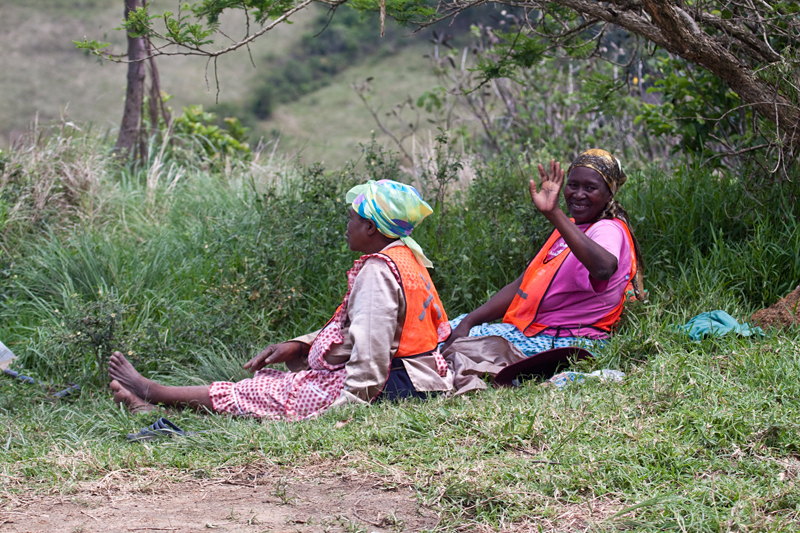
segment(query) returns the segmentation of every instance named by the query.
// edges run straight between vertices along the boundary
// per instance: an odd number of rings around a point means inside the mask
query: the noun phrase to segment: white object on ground
[[[624,372],[608,369],[602,369],[589,373],[585,373],[569,371],[560,373],[553,376],[547,381],[560,389],[562,389],[574,383],[583,383],[587,377],[594,378],[599,378],[601,382],[609,381],[616,382],[621,382],[625,376]]]

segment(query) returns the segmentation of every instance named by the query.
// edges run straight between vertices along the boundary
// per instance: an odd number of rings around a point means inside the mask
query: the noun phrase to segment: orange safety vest
[[[555,257],[546,261],[550,249],[561,236],[559,230],[554,230],[546,242],[531,262],[525,272],[521,285],[504,316],[503,322],[513,324],[528,337],[534,336],[551,326],[535,322],[540,305],[551,285],[559,269],[571,251],[568,246]],[[597,322],[585,326],[599,329],[606,332],[610,332],[613,325],[618,321],[621,314],[626,296],[626,291],[622,292],[619,304]],[[631,253],[631,262],[628,280],[630,284],[637,270],[636,255],[632,236],[625,223],[618,219],[613,220],[622,226],[629,242]]]
[[[448,319],[443,306],[426,268],[419,263],[410,249],[406,246],[396,246],[380,253],[389,258],[396,267],[400,275],[401,287],[404,294],[406,305],[406,314],[398,349],[394,357],[409,357],[430,352],[436,349],[439,341],[439,327],[445,327],[449,329]]]

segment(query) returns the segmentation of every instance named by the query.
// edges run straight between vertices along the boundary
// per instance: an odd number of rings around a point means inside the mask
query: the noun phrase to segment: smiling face
[[[570,215],[578,224],[592,222],[600,216],[612,196],[610,191],[602,176],[595,170],[585,167],[575,167],[569,174],[564,190],[564,195]]]

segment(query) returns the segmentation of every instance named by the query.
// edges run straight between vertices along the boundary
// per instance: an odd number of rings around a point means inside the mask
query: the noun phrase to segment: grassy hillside
[[[72,41],[86,37],[111,41],[116,52],[125,52],[124,33],[114,29],[122,18],[122,3],[108,0],[84,1],[60,1],[36,0],[28,3],[14,0],[0,5],[0,44],[4,52],[0,57],[0,68],[5,74],[0,80],[0,120],[3,142],[8,143],[10,133],[24,131],[37,113],[42,124],[61,117],[65,110],[68,118],[82,124],[91,122],[103,129],[115,126],[120,119],[124,98],[126,66],[99,60],[76,49]],[[213,70],[208,71],[208,85],[206,81],[206,62],[201,58],[165,57],[158,60],[164,90],[175,97],[170,103],[176,110],[188,104],[214,104],[216,88],[213,84]],[[220,101],[236,100],[245,96],[250,79],[257,74],[246,51],[232,53],[219,63]],[[278,28],[269,40],[258,41],[252,48],[254,59],[285,52],[303,30],[303,18],[299,16],[296,24]],[[223,19],[223,31],[235,36],[243,31],[242,22],[235,15]],[[167,2],[155,2],[155,9],[162,9],[172,5]]]
[[[122,3],[108,0],[49,2],[4,2],[0,9],[0,46],[5,51],[0,57],[0,68],[4,74],[0,80],[0,142],[6,145],[12,137],[24,131],[38,113],[40,123],[46,124],[62,116],[81,124],[93,123],[102,130],[115,128],[121,116],[124,99],[126,66],[98,60],[76,49],[72,41],[86,37],[111,41],[116,52],[125,52],[124,33],[114,30],[122,18]],[[159,67],[165,92],[175,96],[170,105],[177,109],[188,104],[213,104],[215,96],[215,87],[205,85],[205,62],[200,58],[159,58]],[[233,54],[220,62],[221,100],[240,98],[247,89],[248,80],[255,74],[246,52]],[[280,29],[271,43],[261,42],[252,47],[256,58],[270,51],[280,53],[283,47],[291,46],[293,33],[300,25]],[[224,28],[235,35],[241,28],[240,22],[231,17],[224,21]],[[166,6],[168,2],[156,2],[157,8]]]
[[[112,41],[115,51],[125,51],[124,33],[114,30],[121,20],[122,3],[108,0],[35,0],[31,2],[14,0],[0,4],[0,72],[0,148],[27,130],[38,114],[39,123],[46,124],[63,117],[84,127],[90,124],[113,135],[121,116],[124,99],[126,66],[98,60],[76,49],[72,41],[86,38]],[[393,55],[376,58],[338,75],[333,84],[294,103],[277,107],[272,118],[256,127],[269,140],[280,138],[280,147],[309,161],[322,161],[338,164],[359,154],[358,143],[368,140],[375,124],[349,86],[374,76],[375,100],[385,110],[410,95],[415,97],[436,83],[420,45]],[[311,12],[298,15],[295,24],[282,26],[259,40],[252,47],[253,58],[259,68],[253,68],[244,49],[219,60],[220,103],[244,106],[269,57],[273,62],[285,55],[300,38],[311,16]],[[202,58],[162,57],[158,61],[164,91],[174,97],[169,103],[177,112],[185,105],[196,104],[212,107],[216,98],[213,72]],[[243,21],[233,14],[222,20],[225,34],[235,36],[243,32]],[[167,1],[154,2],[156,10],[172,6]]]
[[[360,155],[359,143],[368,143],[373,129],[382,143],[390,143],[389,139],[380,132],[376,123],[351,86],[360,84],[372,76],[369,105],[379,111],[378,116],[390,126],[398,125],[385,116],[391,108],[411,96],[415,101],[426,88],[434,87],[438,82],[425,55],[427,48],[419,45],[404,49],[398,54],[373,59],[336,76],[334,84],[305,96],[295,103],[279,106],[271,119],[259,124],[271,139],[279,141],[280,152],[305,162],[324,162],[326,166],[339,166],[347,160]]]

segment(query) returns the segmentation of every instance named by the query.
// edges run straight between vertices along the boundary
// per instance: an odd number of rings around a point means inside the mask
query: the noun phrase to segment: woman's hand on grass
[[[454,329],[452,331],[450,335],[446,340],[441,351],[442,352],[446,351],[453,342],[459,338],[468,337],[470,332],[471,326],[467,321],[465,316],[465,319]]]
[[[268,365],[287,362],[291,360],[307,356],[309,350],[309,346],[303,343],[295,341],[289,341],[281,343],[270,345],[244,365],[244,368],[251,372],[255,372]]]
[[[529,186],[531,198],[536,208],[545,216],[559,209],[559,195],[564,182],[564,171],[560,168],[560,164],[553,159],[549,165],[549,172],[539,163],[538,168],[541,180],[539,191],[534,180],[530,180]]]

